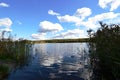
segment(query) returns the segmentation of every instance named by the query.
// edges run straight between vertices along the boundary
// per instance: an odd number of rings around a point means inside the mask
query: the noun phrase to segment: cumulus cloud
[[[82,17],[80,18],[85,19],[85,17],[90,16],[92,13],[91,9],[86,7],[82,7],[84,8],[77,9],[76,14],[75,12],[75,16]]]
[[[119,15],[120,17],[120,13],[116,13],[112,12],[103,13],[96,15],[95,16],[86,18],[87,16],[91,15],[92,11],[91,13],[91,9],[87,8],[79,8],[81,9],[77,9],[76,13],[72,16],[68,15],[62,16],[57,16],[58,20],[61,22],[66,22],[70,23],[71,22],[75,23],[75,26],[86,26],[84,27],[95,29],[99,27],[98,24],[99,21],[109,20],[117,18]],[[86,13],[85,12],[85,10],[87,10]],[[90,14],[86,14],[87,12]]]
[[[36,33],[35,35],[35,33],[30,36],[34,39],[45,40],[46,39],[45,35],[46,37],[46,33]]]
[[[120,13],[108,12],[106,13],[99,14],[93,17],[88,18],[89,21],[95,22],[107,19],[111,19],[115,18],[120,15]]]
[[[36,33],[35,35],[35,33],[30,36],[34,39],[37,39],[42,40],[49,39],[47,35],[49,34],[47,33],[51,33],[56,34],[54,33],[59,32],[64,29],[63,28],[59,23],[53,23],[49,21],[42,21],[42,23],[41,21],[39,25],[40,27],[39,33]]]
[[[10,6],[6,3],[1,2],[0,5],[0,7],[8,7]]]
[[[112,19],[109,20],[105,22],[108,24],[112,24],[110,23],[119,24],[120,22],[120,16],[119,17]]]
[[[53,11],[54,10],[50,10],[49,9],[48,14],[53,15],[58,15],[56,16],[60,15],[60,14]]]
[[[120,13],[108,12],[106,13],[104,13],[96,15],[93,17],[89,17],[87,21],[81,21],[83,22],[77,25],[80,26],[82,25],[88,28],[92,28],[92,29],[100,27],[98,25],[98,21],[101,21],[113,19],[117,18],[119,15],[120,17]]]
[[[54,35],[54,38],[78,38],[83,37],[81,38],[86,37],[84,30],[76,29],[72,29],[74,30],[69,30],[65,32],[63,32],[59,34],[58,33],[55,37]]]
[[[104,9],[104,8],[108,8],[106,7],[110,6],[110,11],[112,11],[116,9],[120,6],[120,0],[99,0],[99,6]]]
[[[88,29],[95,29],[99,27],[97,22],[88,21],[82,22],[81,26],[82,25],[84,26]]]
[[[58,16],[57,15],[57,19],[61,22],[70,22],[75,23],[76,26],[80,24],[86,17],[91,15],[92,13],[91,9],[86,7],[81,8],[77,9],[75,13],[73,14],[75,15],[69,16],[71,15]]]
[[[0,20],[0,30],[11,31],[10,26],[11,28],[12,22],[10,18],[3,18],[1,19]]]
[[[76,24],[76,25],[82,21],[79,17],[67,15],[63,16],[57,16],[58,20],[61,22],[72,22]]]
[[[49,21],[42,21],[42,23],[41,21],[39,25],[40,27],[40,31],[41,33],[54,32],[58,32],[64,29],[63,28],[59,23],[53,23]]]

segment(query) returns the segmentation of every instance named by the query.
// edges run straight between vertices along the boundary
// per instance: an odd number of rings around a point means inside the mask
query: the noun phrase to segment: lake
[[[6,80],[81,80],[90,79],[91,73],[89,71],[89,56],[87,45],[86,43],[44,43],[40,44],[34,44],[30,53],[31,55],[29,60],[26,64],[19,67],[12,71],[8,77],[8,79]]]

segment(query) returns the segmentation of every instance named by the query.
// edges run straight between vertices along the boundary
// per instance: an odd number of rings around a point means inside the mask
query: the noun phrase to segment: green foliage
[[[96,64],[95,65],[97,64],[97,69],[98,67],[101,71],[102,76],[107,80],[109,79],[110,80],[110,78],[116,80],[120,79],[120,25],[116,24],[109,24],[111,25],[104,24],[101,22],[100,21],[101,28],[100,28],[94,33],[93,34],[89,33],[90,37],[89,47],[90,49],[90,55],[92,64]]]
[[[9,68],[6,66],[0,65],[0,80],[7,76],[9,71]]]
[[[25,41],[1,41],[0,44],[0,59],[8,61],[11,60],[18,61],[19,62],[21,60],[25,60],[22,58],[25,58],[27,54],[28,53],[26,53],[29,46],[29,44]]]
[[[26,63],[28,59],[29,53],[30,49],[29,51],[31,44],[30,45],[30,41],[26,40],[23,40],[13,41],[13,39],[9,37],[6,39],[4,37],[5,32],[6,31],[2,32],[2,39],[0,41],[0,80],[1,80],[1,77],[5,75],[4,74],[10,73],[7,71],[11,71],[8,69],[12,69],[9,67],[13,64],[17,65],[15,66],[20,66]]]

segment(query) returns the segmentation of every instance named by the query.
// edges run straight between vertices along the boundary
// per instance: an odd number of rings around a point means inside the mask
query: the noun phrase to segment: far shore
[[[71,43],[75,42],[73,43],[84,42],[89,42],[89,38],[79,38],[77,39],[57,39],[45,40],[38,40],[32,41],[30,42],[37,43]]]

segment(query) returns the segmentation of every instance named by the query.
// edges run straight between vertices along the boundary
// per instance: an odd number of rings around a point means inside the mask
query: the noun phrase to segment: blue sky
[[[63,0],[65,1],[59,0],[0,0],[0,33],[3,31],[11,31],[12,36],[13,35],[16,35],[16,38],[23,38],[33,40],[50,39],[54,39],[73,38],[80,38],[87,37],[87,33],[86,31],[91,28],[91,29],[95,30],[99,28],[100,27],[98,23],[98,21],[101,21],[109,23],[120,23],[120,1],[118,0]]]

